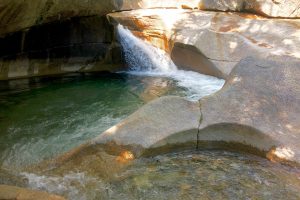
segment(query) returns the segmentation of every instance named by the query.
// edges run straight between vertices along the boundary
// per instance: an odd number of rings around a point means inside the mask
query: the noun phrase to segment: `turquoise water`
[[[0,164],[1,168],[6,169],[17,168],[36,163],[64,152],[100,134],[107,129],[125,118],[147,102],[160,96],[172,94],[186,96],[186,91],[180,87],[176,86],[176,82],[170,79],[161,77],[160,78],[136,76],[123,74],[106,74],[102,75],[85,76],[81,75],[72,75],[56,78],[21,80],[1,83],[0,94]]]

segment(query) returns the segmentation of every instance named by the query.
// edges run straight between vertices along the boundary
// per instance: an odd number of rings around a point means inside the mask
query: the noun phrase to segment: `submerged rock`
[[[298,30],[300,26],[300,20],[267,19],[255,15],[251,15],[236,13],[227,13],[200,11],[151,9],[153,10],[141,10],[113,13],[108,15],[110,22],[115,25],[119,23],[131,30],[133,34],[170,53],[172,59],[177,66],[186,69],[226,79],[234,66],[242,59],[248,56],[259,57],[267,57],[270,55],[285,55],[300,58],[299,50],[300,44],[300,33]]]
[[[4,185],[0,185],[0,199],[7,200],[65,200],[65,198],[55,195],[50,194],[45,192],[31,190],[17,187]]]

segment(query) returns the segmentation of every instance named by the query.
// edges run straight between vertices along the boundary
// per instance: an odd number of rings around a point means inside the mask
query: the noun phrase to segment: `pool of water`
[[[0,93],[0,184],[8,184],[46,191],[60,195],[73,200],[124,199],[245,199],[300,199],[300,169],[275,164],[259,157],[224,151],[189,151],[160,155],[149,158],[140,158],[133,161],[120,171],[115,172],[108,178],[104,178],[101,174],[105,173],[99,164],[107,161],[93,162],[94,154],[88,155],[82,163],[92,162],[84,167],[75,167],[73,162],[63,170],[57,169],[47,172],[42,171],[26,170],[25,165],[34,166],[44,160],[54,157],[79,145],[91,139],[128,116],[149,101],[164,95],[175,95],[185,97],[189,99],[205,94],[212,89],[194,90],[184,86],[173,77],[136,74],[120,73],[116,74],[83,75],[77,74],[53,78],[38,78],[1,82]]]
[[[212,151],[194,151],[171,153],[148,158],[141,158],[134,161],[125,169],[120,172],[115,174],[111,180],[104,180],[96,176],[91,176],[83,171],[72,171],[62,176],[52,176],[38,175],[30,173],[23,173],[24,179],[27,183],[27,187],[43,190],[62,195],[73,200],[123,199],[151,199],[155,200],[164,199],[270,199],[284,199],[295,200],[300,199],[300,173],[299,169],[288,167],[273,163],[265,159],[256,156],[218,150]]]
[[[100,134],[107,129],[125,118],[147,102],[163,95],[171,95],[186,96],[190,95],[189,91],[177,85],[176,81],[166,77],[136,76],[128,74],[80,75],[76,74],[57,78],[44,78],[28,79],[5,82],[1,82],[0,93],[0,169],[17,169],[26,165],[30,165],[64,152]]]

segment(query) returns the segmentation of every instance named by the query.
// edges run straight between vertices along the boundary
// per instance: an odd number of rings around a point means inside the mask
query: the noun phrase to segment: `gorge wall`
[[[0,40],[0,80],[6,79],[47,75],[58,74],[70,72],[113,71],[120,68],[121,64],[120,48],[112,43],[113,39],[113,28],[107,22],[105,17],[101,16],[93,16],[91,17],[76,17],[66,20],[32,27],[23,31],[19,31],[8,35]]]
[[[299,2],[295,0],[290,1],[258,0],[253,1],[243,0],[228,1],[224,0],[215,0],[211,1],[201,0],[173,0],[169,1],[155,0],[89,0],[85,1],[79,0],[27,0],[23,1],[15,0],[0,0],[0,80],[67,73],[72,72],[111,71],[116,71],[122,67],[122,57],[119,44],[113,42],[114,36],[113,29],[106,20],[106,14],[116,11],[156,8],[177,8],[194,9],[194,13],[187,17],[186,22],[190,27],[184,26],[172,27],[162,24],[160,19],[153,21],[153,26],[163,25],[160,31],[181,30],[181,33],[190,31],[194,28],[193,34],[196,34],[195,27],[203,27],[202,15],[196,9],[220,11],[229,11],[250,12],[270,17],[291,18],[299,18]],[[208,56],[202,51],[198,52],[200,44],[196,48],[193,43],[185,42],[178,42],[179,38],[172,40],[164,34],[164,48],[169,51],[177,64],[183,67],[219,77],[225,78],[231,70],[232,66],[238,62],[242,56],[234,59],[231,65],[216,56],[215,61],[204,59]],[[219,24],[237,20],[237,18],[217,13],[215,18],[207,17],[203,21]],[[156,33],[148,31],[156,41],[160,40]],[[180,54],[192,58],[183,63]],[[210,67],[198,70],[196,63]],[[143,19],[135,19],[129,23],[143,23]],[[287,28],[285,35],[291,34],[290,27],[282,27],[282,29]],[[195,35],[198,41],[203,41],[199,35]],[[221,49],[229,47],[221,43]],[[268,43],[258,41],[261,46]],[[224,65],[225,69],[220,69],[219,65]],[[243,23],[248,20],[242,21],[238,19],[238,23]],[[169,18],[170,21],[174,23],[174,19]],[[296,21],[295,29],[299,26]],[[212,16],[211,11],[206,14]],[[173,47],[176,51],[170,52]],[[235,26],[232,22],[229,26]],[[147,31],[145,28],[143,35]],[[182,37],[187,37],[183,33]],[[194,22],[190,20],[199,20]]]
[[[257,15],[241,13],[213,12],[194,10],[170,9],[166,12],[163,8],[153,10],[137,10],[112,13],[107,16],[112,24],[121,24],[132,32],[137,36],[166,51],[171,55],[173,61],[178,67],[191,70],[221,78],[226,79],[234,67],[239,61],[248,56],[252,56],[258,58],[266,58],[271,55],[276,56],[287,56],[300,58],[299,50],[300,44],[300,34],[299,30],[300,24],[300,19],[273,19],[262,17]]]

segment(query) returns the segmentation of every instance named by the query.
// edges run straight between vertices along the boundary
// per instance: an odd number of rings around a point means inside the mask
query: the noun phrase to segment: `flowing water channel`
[[[194,101],[219,90],[225,84],[223,80],[193,72],[179,70],[164,52],[137,38],[121,26],[118,26],[120,40],[124,50],[124,56],[129,67],[128,71],[114,74],[74,74],[50,78],[35,78],[0,82],[0,184],[10,184],[42,190],[61,195],[71,200],[126,199],[279,199],[300,199],[300,188],[299,169],[272,163],[259,157],[224,151],[190,151],[160,155],[149,158],[140,158],[135,160],[122,171],[115,174],[111,180],[104,180],[100,176],[92,175],[84,171],[76,171],[70,170],[61,174],[46,174],[41,171],[36,173],[26,171],[24,167],[34,165],[63,153],[95,137],[128,116],[146,103],[161,96],[170,95],[181,96]]]

